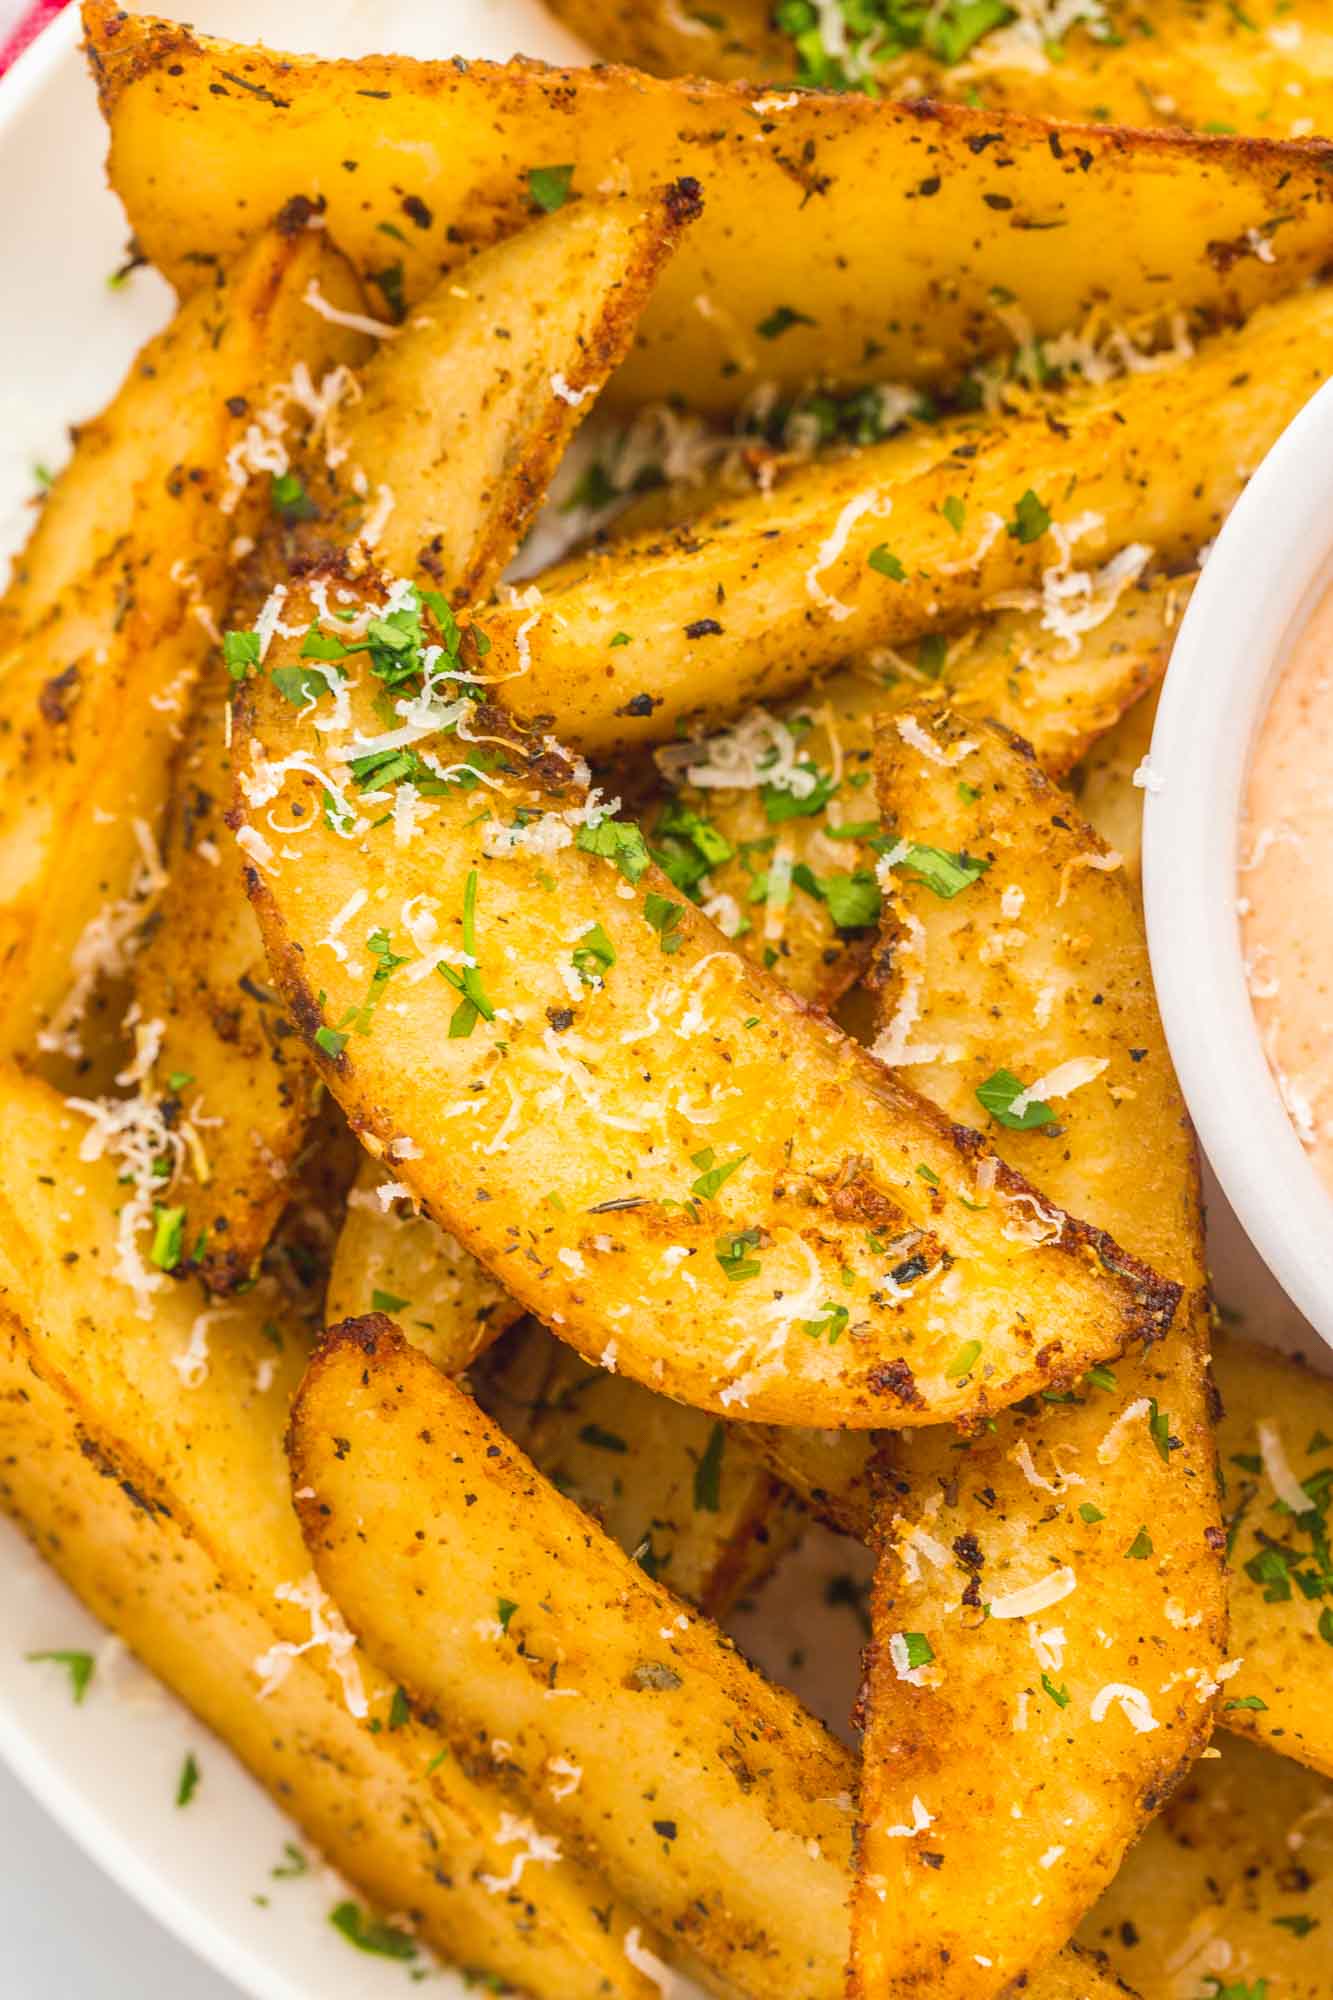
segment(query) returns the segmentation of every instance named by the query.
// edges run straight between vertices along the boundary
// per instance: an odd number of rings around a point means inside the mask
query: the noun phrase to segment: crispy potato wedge
[[[645,201],[586,202],[563,209],[500,246],[468,268],[466,284],[440,285],[366,372],[362,394],[346,418],[341,438],[348,458],[387,495],[388,515],[374,537],[375,556],[389,570],[428,577],[459,606],[489,595],[525,530],[581,417],[623,355],[650,293],[700,205],[697,187],[677,184],[661,195],[645,188]]]
[[[1217,1718],[1224,1726],[1333,1777],[1333,1725],[1327,1695],[1333,1644],[1333,1566],[1328,1549],[1327,1520],[1333,1477],[1333,1383],[1296,1359],[1222,1333],[1215,1341],[1214,1368],[1223,1409],[1218,1435],[1231,1575],[1231,1651],[1241,1664],[1222,1692]],[[1307,1498],[1303,1511],[1295,1512],[1298,1491]]]
[[[591,1367],[567,1347],[534,1326],[527,1337],[543,1351],[547,1361],[522,1432],[521,1447],[556,1488],[593,1514],[620,1548],[653,1577],[713,1618],[723,1618],[740,1598],[757,1587],[800,1533],[805,1517],[790,1492],[756,1463],[753,1453],[738,1447],[738,1428],[650,1391],[624,1376]]]
[[[493,589],[583,408],[625,347],[653,276],[696,204],[670,191],[647,207],[594,203],[544,221],[476,262],[464,301],[448,283],[431,297],[399,343],[385,342],[357,381],[346,372],[315,398],[307,472],[324,516],[310,528],[316,545],[344,533],[380,543],[461,598]],[[219,1123],[183,1160],[173,1194],[185,1207],[185,1257],[219,1293],[248,1280],[283,1204],[285,1175],[308,1123],[319,1083],[268,984],[262,948],[230,839],[221,826],[233,786],[226,712],[234,684],[219,667],[200,688],[188,744],[177,770],[166,860],[171,878],[154,916],[138,969],[137,994],[142,1018],[164,1023],[156,1070],[162,1085],[181,1075]],[[274,523],[257,562],[272,572],[287,539]],[[519,315],[510,308],[535,294],[548,302],[544,313]],[[360,359],[368,342],[350,328],[339,335]],[[467,1282],[488,1291],[479,1272]]]
[[[1131,542],[1148,546],[1166,566],[1189,561],[1215,533],[1255,463],[1333,367],[1333,286],[1266,308],[1241,329],[1207,342],[1190,362],[1062,398],[1057,408],[978,427],[929,469],[901,476],[900,440],[806,463],[766,494],[742,496],[667,537],[632,537],[615,543],[591,565],[582,556],[543,574],[541,607],[498,607],[488,618],[496,672],[521,674],[510,695],[521,713],[551,715],[558,733],[592,757],[672,736],[754,703],[771,701],[834,665],[976,615],[998,593],[1034,587],[1052,600],[1055,627],[1071,572],[1095,570]]]
[[[899,840],[890,852],[884,948],[892,963],[881,1046],[956,1119],[989,1110],[1006,1153],[1066,1200],[1104,1218],[1186,1288],[1171,1341],[1007,1415],[967,1446],[938,1431],[886,1441],[875,1527],[881,1543],[866,1680],[860,1877],[852,1927],[856,1990],[877,2000],[929,1992],[933,2000],[996,1995],[1054,1955],[1106,1882],[1141,1825],[1207,1740],[1225,1640],[1225,1598],[1213,1444],[1207,1398],[1207,1313],[1196,1156],[1156,1011],[1138,912],[1105,850],[1031,758],[1000,735],[927,701],[881,726],[880,803]],[[960,1344],[955,1372],[985,1368],[984,1351]],[[1027,1113],[1015,1072],[1042,1085]],[[1025,1225],[1040,1237],[1050,1225],[1032,1208]]]
[[[335,1328],[314,1358],[292,1415],[292,1481],[316,1569],[384,1666],[419,1701],[467,1719],[469,1745],[488,1756],[503,1741],[495,1772],[524,1801],[535,1799],[570,1851],[600,1856],[643,1909],[661,1909],[663,1926],[732,1990],[782,2000],[835,2000],[842,1993],[846,1944],[845,1882],[855,1761],[790,1694],[766,1682],[704,1618],[690,1615],[549,1484],[471,1400],[411,1348],[382,1315]],[[1069,1954],[1029,1986],[1034,2000],[1101,2000],[1118,1989],[1091,1962]],[[642,1818],[626,1804],[625,1770],[640,1773]]]
[[[222,286],[188,300],[171,329],[146,347],[112,413],[112,430],[152,428],[159,392],[190,406],[163,429],[169,448],[187,453],[158,478],[151,457],[142,483],[126,481],[126,445],[116,443],[105,462],[74,456],[68,531],[108,545],[87,571],[71,578],[78,558],[67,542],[63,507],[39,530],[26,582],[35,599],[56,592],[56,603],[11,653],[1,679],[0,959],[9,998],[0,1049],[30,1056],[34,1045],[77,1056],[80,1020],[99,975],[123,972],[144,896],[162,887],[154,842],[175,742],[194,679],[210,648],[226,600],[229,546],[267,510],[268,490],[249,476],[248,442],[253,410],[302,363],[317,372],[347,345],[347,333],[320,320],[303,301],[307,285],[318,282],[336,303],[356,296],[356,278],[320,232],[275,230],[260,239]],[[159,373],[144,411],[137,386],[149,369]]]
[[[392,1721],[393,1688],[358,1649],[307,1643],[323,1629],[337,1641],[346,1629],[313,1584],[289,1496],[282,1442],[290,1399],[303,1368],[308,1337],[266,1283],[239,1300],[204,1310],[190,1288],[166,1284],[143,1317],[116,1272],[118,1185],[113,1165],[80,1155],[86,1126],[41,1083],[3,1073],[0,1084],[11,1142],[0,1167],[0,1499],[85,1602],[238,1753],[338,1867],[386,1912],[407,1912],[423,1937],[451,1958],[537,1993],[654,1998],[656,1987],[624,1954],[634,1922],[606,1884],[564,1860],[526,1871],[513,1885],[513,1824],[487,1775],[474,1776],[415,1712]]]
[[[237,714],[242,773],[237,804],[249,884],[279,988],[353,1125],[391,1155],[426,1210],[588,1360],[611,1358],[634,1379],[718,1414],[859,1428],[981,1414],[1166,1329],[1176,1292],[1074,1220],[1048,1245],[1015,1240],[1007,1218],[1039,1198],[855,1045],[740,957],[649,863],[637,829],[598,816],[546,739],[525,739],[498,709],[476,709],[457,734],[433,737],[457,778],[421,800],[412,839],[396,839],[392,786],[357,792],[356,770],[374,782],[380,677],[349,654],[339,696],[352,737],[323,734],[279,694],[272,675],[297,657],[316,602],[295,588],[286,608],[295,637],[277,640]],[[961,1387],[947,1372],[961,1338],[979,1338],[995,1372]],[[976,1210],[937,1191],[972,1188],[977,1171],[998,1173],[996,1200]],[[424,695],[426,721],[410,724],[425,750],[449,710]],[[475,765],[456,761],[470,741],[493,760],[479,801]],[[382,606],[384,585],[364,579],[358,602]]]
[[[447,1374],[459,1374],[520,1317],[520,1309],[475,1258],[396,1189],[395,1168],[366,1157],[362,1160],[339,1235],[330,1274],[325,1314],[330,1323],[378,1310],[394,1313],[405,1335]]]
[[[1083,1941],[1106,1950],[1112,1964],[1146,2000],[1323,2000],[1333,1988],[1333,1927],[1327,1919],[1333,1884],[1333,1790],[1324,1778],[1297,1769],[1256,1747],[1223,1739],[1218,1754],[1196,1767],[1133,1852],[1079,1932]]]
[[[1213,131],[1304,134],[1333,128],[1333,39],[1314,8],[1276,17],[1280,35],[1274,40],[1223,0],[1156,0],[1151,16],[1126,13],[1125,31],[1103,34],[1078,22],[1052,38],[1034,23],[1016,27],[1010,10],[976,17],[955,43],[948,24],[924,45],[868,64],[886,95],[952,99],[997,110],[1136,127],[1159,124]],[[817,26],[812,26],[804,59],[796,37],[777,28],[767,0],[730,0],[697,14],[666,0],[625,0],[607,7],[601,0],[549,0],[551,10],[603,58],[663,75],[810,83],[835,87],[860,77],[862,65],[825,53]]]
[[[112,135],[111,176],[145,252],[181,287],[196,286],[266,215],[295,192],[324,201],[332,233],[387,298],[416,302],[445,269],[520,226],[534,212],[529,172],[554,162],[570,165],[576,195],[615,181],[637,196],[684,175],[699,179],[708,205],[702,226],[661,287],[617,390],[630,402],[677,394],[700,407],[727,408],[760,380],[936,380],[1011,342],[993,309],[998,286],[1044,335],[1079,327],[1093,304],[1118,320],[1171,307],[1232,315],[1301,284],[1329,255],[1327,149],[1317,140],[1299,144],[1050,126],[960,107],[816,95],[792,98],[697,82],[669,83],[614,69],[580,71],[367,57],[353,65],[314,61],[218,41],[93,0],[84,8],[89,50]]]
[[[382,1315],[336,1328],[319,1352],[292,1413],[292,1477],[312,1559],[344,1612],[415,1699],[463,1720],[473,1746],[504,1742],[497,1775],[558,1829],[567,1851],[598,1857],[665,1931],[679,1934],[718,1974],[747,1993],[789,2000],[839,1992],[845,1945],[845,1879],[855,1761],[792,1696],[764,1681],[719,1633],[648,1576],[548,1483],[468,1398],[407,1345]],[[638,1773],[638,1807],[623,1798],[625,1771]]]
[[[695,897],[746,956],[771,967],[798,996],[832,1006],[864,968],[880,907],[871,872],[884,844],[871,788],[875,715],[919,694],[932,679],[964,714],[997,720],[1028,737],[1047,774],[1061,776],[1165,668],[1174,630],[1193,580],[1156,577],[1135,585],[1116,602],[1089,600],[1088,616],[1104,611],[1103,621],[1072,641],[1047,629],[1040,607],[993,612],[957,634],[930,634],[906,654],[836,673],[781,711],[753,711],[715,740],[660,750],[659,762],[672,780],[670,796],[648,822],[649,847],[674,882]],[[724,783],[738,766],[748,781],[743,789]],[[798,784],[785,774],[790,767],[806,772]]]

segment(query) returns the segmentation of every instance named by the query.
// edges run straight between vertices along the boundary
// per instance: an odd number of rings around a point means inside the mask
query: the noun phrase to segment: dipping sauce
[[[1294,645],[1261,729],[1250,775],[1241,838],[1239,902],[1250,991],[1267,1058],[1293,1124],[1326,1187],[1333,1193],[1333,590],[1322,601]]]

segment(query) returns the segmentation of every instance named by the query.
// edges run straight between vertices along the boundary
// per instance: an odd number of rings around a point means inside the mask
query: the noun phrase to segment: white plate
[[[100,1670],[85,1705],[74,1708],[63,1677],[24,1659],[30,1650],[101,1646],[106,1637],[9,1525],[0,1521],[0,1753],[79,1843],[160,1920],[256,2000],[370,2000],[411,1991],[405,1967],[354,1953],[326,1922],[338,1890],[318,1868],[299,1880],[271,1878],[293,1828],[229,1754],[130,1663]],[[7,281],[0,290],[0,563],[23,537],[36,464],[59,465],[67,424],[96,410],[116,386],[138,344],[165,319],[167,288],[146,271],[116,292],[105,281],[122,260],[127,226],[103,178],[104,133],[77,44],[78,23],[70,11],[45,32],[0,85],[0,265]],[[581,52],[534,0],[313,0],[206,0],[188,11],[201,29],[335,56],[394,47],[413,54],[505,57],[517,51],[567,61]],[[1307,1346],[1307,1333],[1235,1229],[1214,1210],[1213,1249],[1221,1297],[1263,1335],[1285,1346]],[[205,1772],[197,1806],[181,1814],[173,1802],[184,1753],[192,1748]],[[439,1972],[429,1988],[462,1998],[462,1982]],[[761,1650],[762,1635],[746,1630],[745,1645]]]

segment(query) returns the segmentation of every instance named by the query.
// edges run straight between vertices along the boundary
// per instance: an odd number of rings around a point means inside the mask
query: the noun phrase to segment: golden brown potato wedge
[[[155,842],[174,747],[197,672],[213,644],[227,598],[230,545],[268,511],[268,481],[255,479],[254,416],[301,366],[317,376],[346,350],[348,335],[313,315],[303,299],[311,283],[336,302],[356,298],[356,278],[320,232],[270,230],[221,285],[186,302],[172,328],[144,350],[108,421],[132,432],[105,460],[77,453],[69,476],[70,503],[40,525],[27,575],[34,601],[55,594],[54,605],[11,653],[1,681],[0,958],[9,999],[1,1048],[30,1057],[36,1047],[78,1055],[80,1021],[99,976],[124,972],[145,898],[163,886]],[[124,460],[142,425],[152,429],[160,394],[189,406],[164,428],[169,448],[187,453],[164,477],[129,482]],[[85,572],[65,535],[86,536],[95,559]],[[151,368],[159,374],[143,411],[136,378]]]
[[[498,1778],[558,1828],[568,1851],[599,1856],[642,1908],[661,1909],[666,1929],[732,1990],[783,2000],[838,2000],[846,1955],[845,1893],[855,1761],[790,1694],[766,1682],[717,1631],[628,1560],[573,1503],[563,1498],[464,1393],[437,1372],[380,1315],[335,1329],[316,1355],[292,1414],[292,1476],[312,1558],[321,1577],[387,1670],[416,1699],[466,1720],[469,1744],[493,1755]],[[1091,1962],[1069,1954],[1030,1984],[1033,2000],[1100,2000],[1117,1990]],[[639,1799],[626,1801],[625,1772],[638,1773]]]
[[[873,796],[873,739],[875,714],[915,697],[933,682],[965,714],[1000,721],[1028,738],[1048,775],[1061,776],[1165,668],[1174,626],[1187,601],[1193,579],[1156,577],[1135,583],[1116,601],[1090,590],[1084,615],[1103,620],[1072,639],[1047,629],[1041,607],[1000,610],[953,634],[928,634],[915,646],[832,676],[777,711],[754,710],[715,739],[661,749],[657,759],[671,781],[670,797],[646,822],[650,847],[662,867],[755,962],[771,967],[797,995],[831,1007],[864,968],[879,906],[870,871],[886,844]],[[741,788],[724,781],[738,768],[747,781]]]
[[[581,71],[368,57],[349,67],[220,42],[93,0],[84,8],[89,46],[112,136],[111,178],[147,255],[181,286],[199,285],[268,212],[295,193],[323,201],[329,228],[391,308],[416,303],[446,269],[524,223],[540,199],[591,194],[608,181],[638,196],[684,175],[698,178],[708,203],[703,224],[657,295],[617,391],[629,402],[676,394],[701,407],[728,408],[760,380],[940,380],[1011,340],[995,313],[996,287],[1045,335],[1080,327],[1094,304],[1116,322],[1173,308],[1234,315],[1298,285],[1328,258],[1327,152],[1324,145],[1062,127],[950,106],[664,82],[616,69]]]
[[[677,734],[757,702],[772,701],[835,665],[974,616],[1001,592],[1033,588],[1044,600],[1053,631],[1065,631],[1081,603],[1074,575],[1096,575],[1095,597],[1115,591],[1118,572],[1105,566],[1131,543],[1151,550],[1160,566],[1187,563],[1212,538],[1259,458],[1333,367],[1333,286],[1262,309],[1241,329],[1205,342],[1191,361],[1062,398],[1057,407],[945,434],[955,441],[929,469],[903,473],[902,439],[807,463],[766,494],[742,495],[669,535],[620,539],[592,563],[578,556],[539,579],[540,603],[496,608],[486,619],[494,650],[491,672],[514,674],[511,702],[521,713],[550,715],[559,734],[592,757]]]
[[[983,2000],[1053,1956],[1114,1871],[1140,1826],[1207,1741],[1225,1645],[1225,1598],[1213,1444],[1207,1401],[1207,1313],[1196,1156],[1157,1015],[1138,913],[1110,855],[1030,758],[1001,735],[928,702],[884,721],[880,749],[880,803],[899,840],[887,857],[885,952],[891,962],[882,1047],[955,1118],[989,1114],[995,1140],[1049,1191],[1106,1220],[1186,1288],[1171,1340],[1008,1413],[968,1445],[937,1431],[886,1441],[875,1527],[880,1544],[866,1682],[860,1879],[852,1929],[858,1993]],[[960,1376],[986,1363],[971,1343],[955,1352]],[[1024,1223],[1039,1238],[1055,1226],[1034,1206]]]
[[[1137,894],[1141,875],[1143,794],[1134,777],[1148,755],[1158,702],[1153,689],[1093,746],[1069,776],[1068,788],[1078,801],[1080,811],[1110,848],[1121,854],[1126,878]]]
[[[9,1142],[0,1174],[0,1499],[73,1588],[237,1752],[337,1866],[385,1912],[406,1913],[422,1938],[459,1963],[541,1994],[654,2000],[655,1986],[624,1954],[634,1924],[607,1885],[568,1862],[547,1857],[517,1878],[511,1820],[483,1765],[476,1777],[346,1636],[346,1627],[313,1583],[289,1495],[283,1446],[289,1404],[304,1364],[308,1336],[267,1283],[225,1306],[207,1308],[190,1287],[165,1285],[143,1317],[117,1278],[117,1207],[123,1198],[112,1163],[81,1156],[86,1125],[43,1084],[4,1072],[0,1079]]]
[[[788,1490],[758,1465],[736,1427],[652,1392],[624,1376],[590,1366],[568,1348],[533,1326],[526,1336],[545,1355],[545,1366],[529,1398],[531,1405],[517,1442],[555,1487],[590,1512],[625,1553],[650,1575],[713,1618],[723,1618],[739,1599],[758,1586],[799,1534],[806,1517]]]
[[[1107,1952],[1111,1963],[1145,2000],[1178,2000],[1197,1995],[1213,2000],[1323,2000],[1333,1988],[1333,1926],[1327,1917],[1333,1888],[1333,1786],[1253,1746],[1223,1739],[1211,1758],[1195,1767],[1080,1929],[1080,1939]]]
[[[1333,1657],[1333,1562],[1330,1558],[1327,1521],[1333,1478],[1333,1383],[1293,1358],[1222,1333],[1215,1341],[1214,1368],[1223,1409],[1218,1435],[1231,1580],[1231,1650],[1240,1664],[1219,1699],[1218,1719],[1224,1726],[1333,1777],[1333,1721],[1327,1696]]]
[[[695,11],[672,0],[624,0],[608,7],[599,0],[549,0],[552,10],[601,57],[662,74],[856,87],[868,73],[886,95],[952,99],[985,108],[1138,127],[1152,125],[1296,137],[1333,128],[1333,38],[1317,5],[1239,11],[1224,0],[1156,0],[1150,13],[1125,7],[1097,8],[1062,30],[1053,17],[1024,19],[1009,7],[935,10],[918,45],[905,48],[892,33],[871,37],[888,54],[860,50],[860,36],[844,27],[845,53],[838,50],[835,13],[823,35],[813,1],[806,11],[809,26],[798,33],[782,33],[766,0],[730,0]]]
[[[625,347],[654,275],[693,210],[692,198],[668,192],[650,205],[594,204],[548,219],[476,262],[467,292],[448,283],[431,297],[399,343],[385,342],[357,381],[344,370],[331,421],[326,397],[316,398],[302,491],[318,493],[323,518],[304,526],[316,543],[355,536],[361,548],[375,541],[437,581],[454,599],[491,591],[588,400]],[[200,688],[189,741],[178,766],[166,861],[171,878],[155,913],[137,975],[140,1016],[163,1024],[156,1068],[157,1090],[203,1103],[205,1117],[218,1121],[181,1162],[172,1196],[185,1209],[183,1263],[197,1266],[212,1289],[229,1290],[250,1276],[284,1202],[284,1179],[307,1125],[318,1084],[269,985],[260,942],[224,819],[234,784],[227,707],[235,683],[218,666]],[[287,531],[274,520],[255,563],[283,575]],[[519,315],[510,309],[532,295],[547,302],[544,312]],[[311,672],[299,669],[290,697],[299,705]],[[312,327],[325,323],[303,306]]]
[[[820,1017],[742,960],[649,862],[637,828],[603,816],[547,740],[526,738],[494,707],[460,713],[419,688],[428,611],[404,602],[392,652],[347,654],[338,696],[350,735],[321,734],[277,690],[316,621],[315,600],[294,589],[286,609],[296,637],[276,640],[238,713],[240,840],[274,975],[330,1086],[359,1129],[392,1155],[417,1198],[525,1305],[592,1361],[609,1357],[636,1380],[719,1414],[859,1428],[981,1414],[1166,1329],[1176,1292],[1075,1220],[1044,1246],[1009,1225],[1036,1194]],[[413,804],[413,838],[396,839],[398,752],[376,748],[386,658],[404,721],[439,776]],[[948,1369],[964,1339],[980,1340],[992,1372],[961,1387]],[[997,1174],[995,1199],[980,1209],[940,1193],[971,1192],[977,1172]],[[368,615],[391,600],[369,576],[358,588]]]
[[[394,1314],[406,1336],[447,1374],[459,1374],[517,1320],[521,1310],[469,1252],[419,1210],[395,1177],[396,1168],[364,1156],[348,1204],[331,1268],[325,1312],[328,1323],[377,1311]]]

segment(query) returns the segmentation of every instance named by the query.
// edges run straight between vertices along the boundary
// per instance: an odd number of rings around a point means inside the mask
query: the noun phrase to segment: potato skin
[[[704,223],[654,299],[615,393],[629,404],[678,394],[699,408],[728,410],[761,381],[941,381],[1011,342],[993,313],[996,286],[1046,335],[1081,326],[1095,304],[1120,322],[1173,307],[1232,318],[1295,286],[1325,263],[1329,245],[1327,144],[1061,125],[952,105],[658,80],[616,68],[585,71],[367,57],[354,64],[319,62],[218,42],[90,0],[83,18],[112,139],[111,177],[147,254],[177,283],[196,286],[209,272],[190,258],[229,255],[261,216],[297,192],[325,202],[329,228],[368,280],[398,270],[408,304],[482,248],[531,218],[528,171],[546,162],[572,163],[577,193],[613,180],[637,196],[686,174],[703,187]],[[1282,216],[1275,263],[1256,254]],[[385,244],[386,221],[407,239]],[[403,220],[405,199],[425,221]]]

